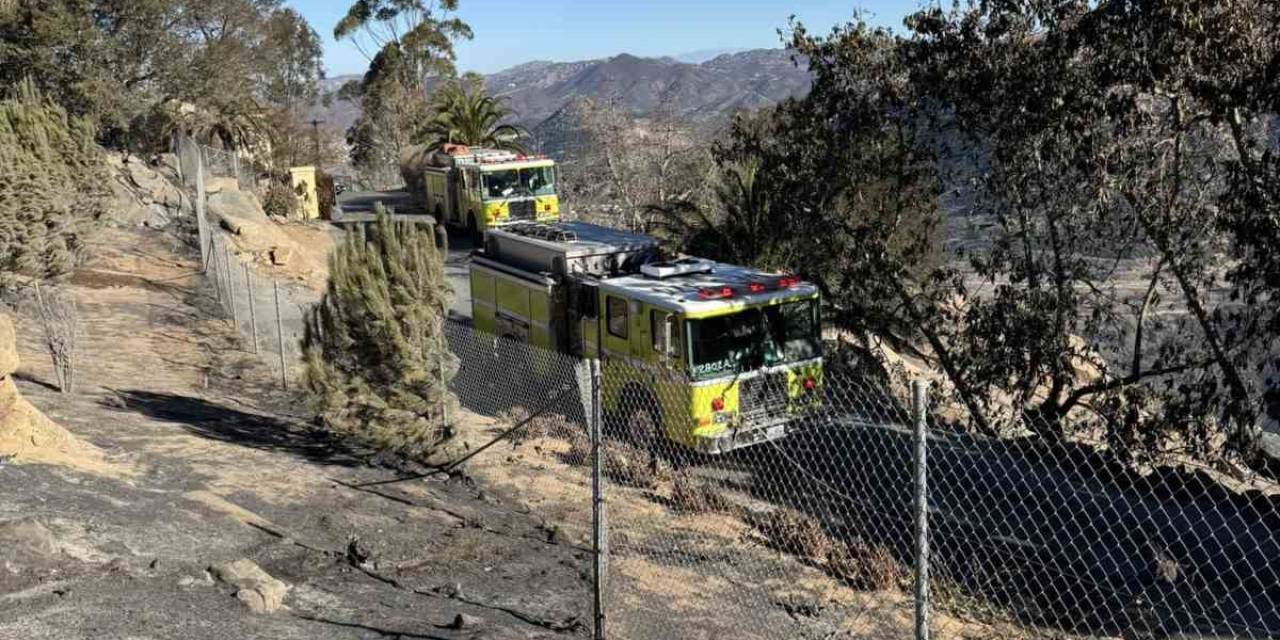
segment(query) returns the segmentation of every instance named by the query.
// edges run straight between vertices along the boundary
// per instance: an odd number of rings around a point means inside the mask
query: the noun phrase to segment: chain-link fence
[[[239,161],[237,154],[200,145],[185,136],[178,136],[175,144],[184,186],[190,191],[195,203],[195,236],[200,250],[202,270],[213,286],[213,296],[242,339],[245,348],[261,356],[279,377],[281,385],[288,389],[291,379],[297,377],[301,359],[301,342],[305,309],[319,297],[316,293],[297,283],[261,275],[254,256],[237,251],[231,235],[211,220],[208,210],[208,186],[215,179],[235,179],[239,190],[249,190],[255,186],[252,169]]]
[[[450,418],[459,432],[478,429],[484,437],[459,467],[488,486],[510,493],[544,519],[552,541],[579,546],[583,589],[574,601],[542,603],[546,608],[577,610],[603,637],[620,638],[1026,638],[1031,637],[1280,638],[1280,484],[1233,468],[1173,457],[1138,466],[1111,452],[1101,436],[1046,437],[1033,416],[1020,416],[1002,438],[975,435],[952,409],[911,381],[829,350],[826,358],[745,368],[730,377],[692,378],[669,356],[582,359],[475,332],[464,322],[448,322],[445,338],[461,366],[449,384],[464,410]],[[301,320],[309,294],[259,276],[207,219],[199,198],[197,229],[204,267],[227,314],[244,338],[287,382],[299,359]]]
[[[1228,474],[1186,460],[1143,470],[1120,463],[1101,443],[1024,435],[1002,439],[973,435],[938,411],[924,411],[924,393],[913,403],[912,386],[831,360],[743,371],[731,379],[694,380],[661,364],[606,358],[594,377],[589,362],[472,332],[466,325],[449,325],[449,344],[464,365],[452,384],[467,410],[518,427],[503,444],[520,455],[481,453],[468,464],[489,483],[509,487],[547,520],[578,537],[590,536],[600,548],[603,628],[615,638],[828,638],[861,637],[1019,638],[1034,637],[1280,637],[1280,487],[1265,479]],[[599,456],[593,456],[593,432],[599,434]]]

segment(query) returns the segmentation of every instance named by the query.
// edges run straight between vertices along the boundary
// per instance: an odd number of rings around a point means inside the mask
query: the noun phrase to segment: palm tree
[[[435,114],[415,136],[416,142],[426,143],[429,149],[435,149],[447,144],[460,144],[469,146],[505,149],[522,153],[528,151],[519,140],[529,134],[523,127],[502,122],[514,113],[505,103],[504,99],[486,94],[480,82],[473,80],[448,83],[437,92],[433,101]]]
[[[756,158],[721,164],[719,180],[715,186],[713,203],[708,207],[694,201],[684,200],[650,206],[648,210],[657,215],[658,230],[683,242],[687,251],[695,254],[735,263],[770,268],[785,264],[786,237],[768,193],[759,183],[761,164]]]

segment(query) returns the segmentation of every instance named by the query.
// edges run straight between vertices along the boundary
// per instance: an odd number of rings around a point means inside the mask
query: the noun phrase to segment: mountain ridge
[[[703,123],[732,115],[736,110],[761,108],[807,92],[811,76],[802,61],[795,61],[791,52],[779,48],[694,52],[680,55],[712,56],[700,62],[685,62],[672,56],[646,57],[623,53],[604,58],[562,62],[543,60],[526,61],[484,76],[488,91],[506,98],[518,123],[533,129],[579,99],[612,100],[639,116],[663,109],[693,123]],[[308,117],[324,121],[329,128],[344,131],[359,117],[359,105],[334,97],[328,105],[315,105]],[[335,92],[344,82],[361,78],[353,73],[324,79],[321,86],[325,93]]]

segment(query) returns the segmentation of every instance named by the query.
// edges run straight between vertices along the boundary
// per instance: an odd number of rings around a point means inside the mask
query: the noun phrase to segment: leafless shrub
[[[603,458],[603,471],[605,476],[617,484],[642,489],[655,489],[661,481],[670,479],[669,469],[653,454],[630,445],[619,442],[606,442],[601,444],[601,451]],[[569,464],[589,464],[591,457],[591,444],[588,438],[573,440],[571,450],[563,456]]]
[[[63,393],[69,393],[74,389],[77,339],[79,332],[79,318],[78,309],[73,298],[68,292],[55,288],[44,289],[36,282],[34,289],[38,314],[44,333],[47,347],[51,357],[58,388]]]
[[[671,501],[676,511],[689,514],[702,513],[736,513],[739,507],[705,483],[696,480],[685,473],[676,473],[673,479]]]
[[[834,543],[816,518],[791,509],[777,509],[761,514],[751,516],[751,523],[767,538],[770,545],[777,549],[817,563],[825,562],[832,551]]]
[[[849,542],[835,541],[827,555],[827,570],[833,576],[842,580],[854,588],[865,590],[886,590],[895,588],[902,576],[901,566],[885,546],[865,542],[861,540],[854,540]]]

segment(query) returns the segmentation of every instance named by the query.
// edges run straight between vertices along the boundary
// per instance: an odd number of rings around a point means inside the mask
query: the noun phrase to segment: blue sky
[[[899,27],[902,17],[919,6],[916,0],[741,0],[461,0],[458,15],[472,26],[476,39],[457,44],[459,70],[488,73],[520,63],[540,59],[563,61],[605,57],[625,52],[643,56],[674,55],[710,49],[779,47],[778,30],[786,25],[788,16],[794,14],[814,32],[825,32],[835,24],[849,21],[857,7],[867,11],[875,23]],[[350,6],[348,0],[286,0],[286,4],[300,10],[325,40],[325,64],[330,76],[364,72],[367,59],[348,43],[333,43],[332,28]]]

